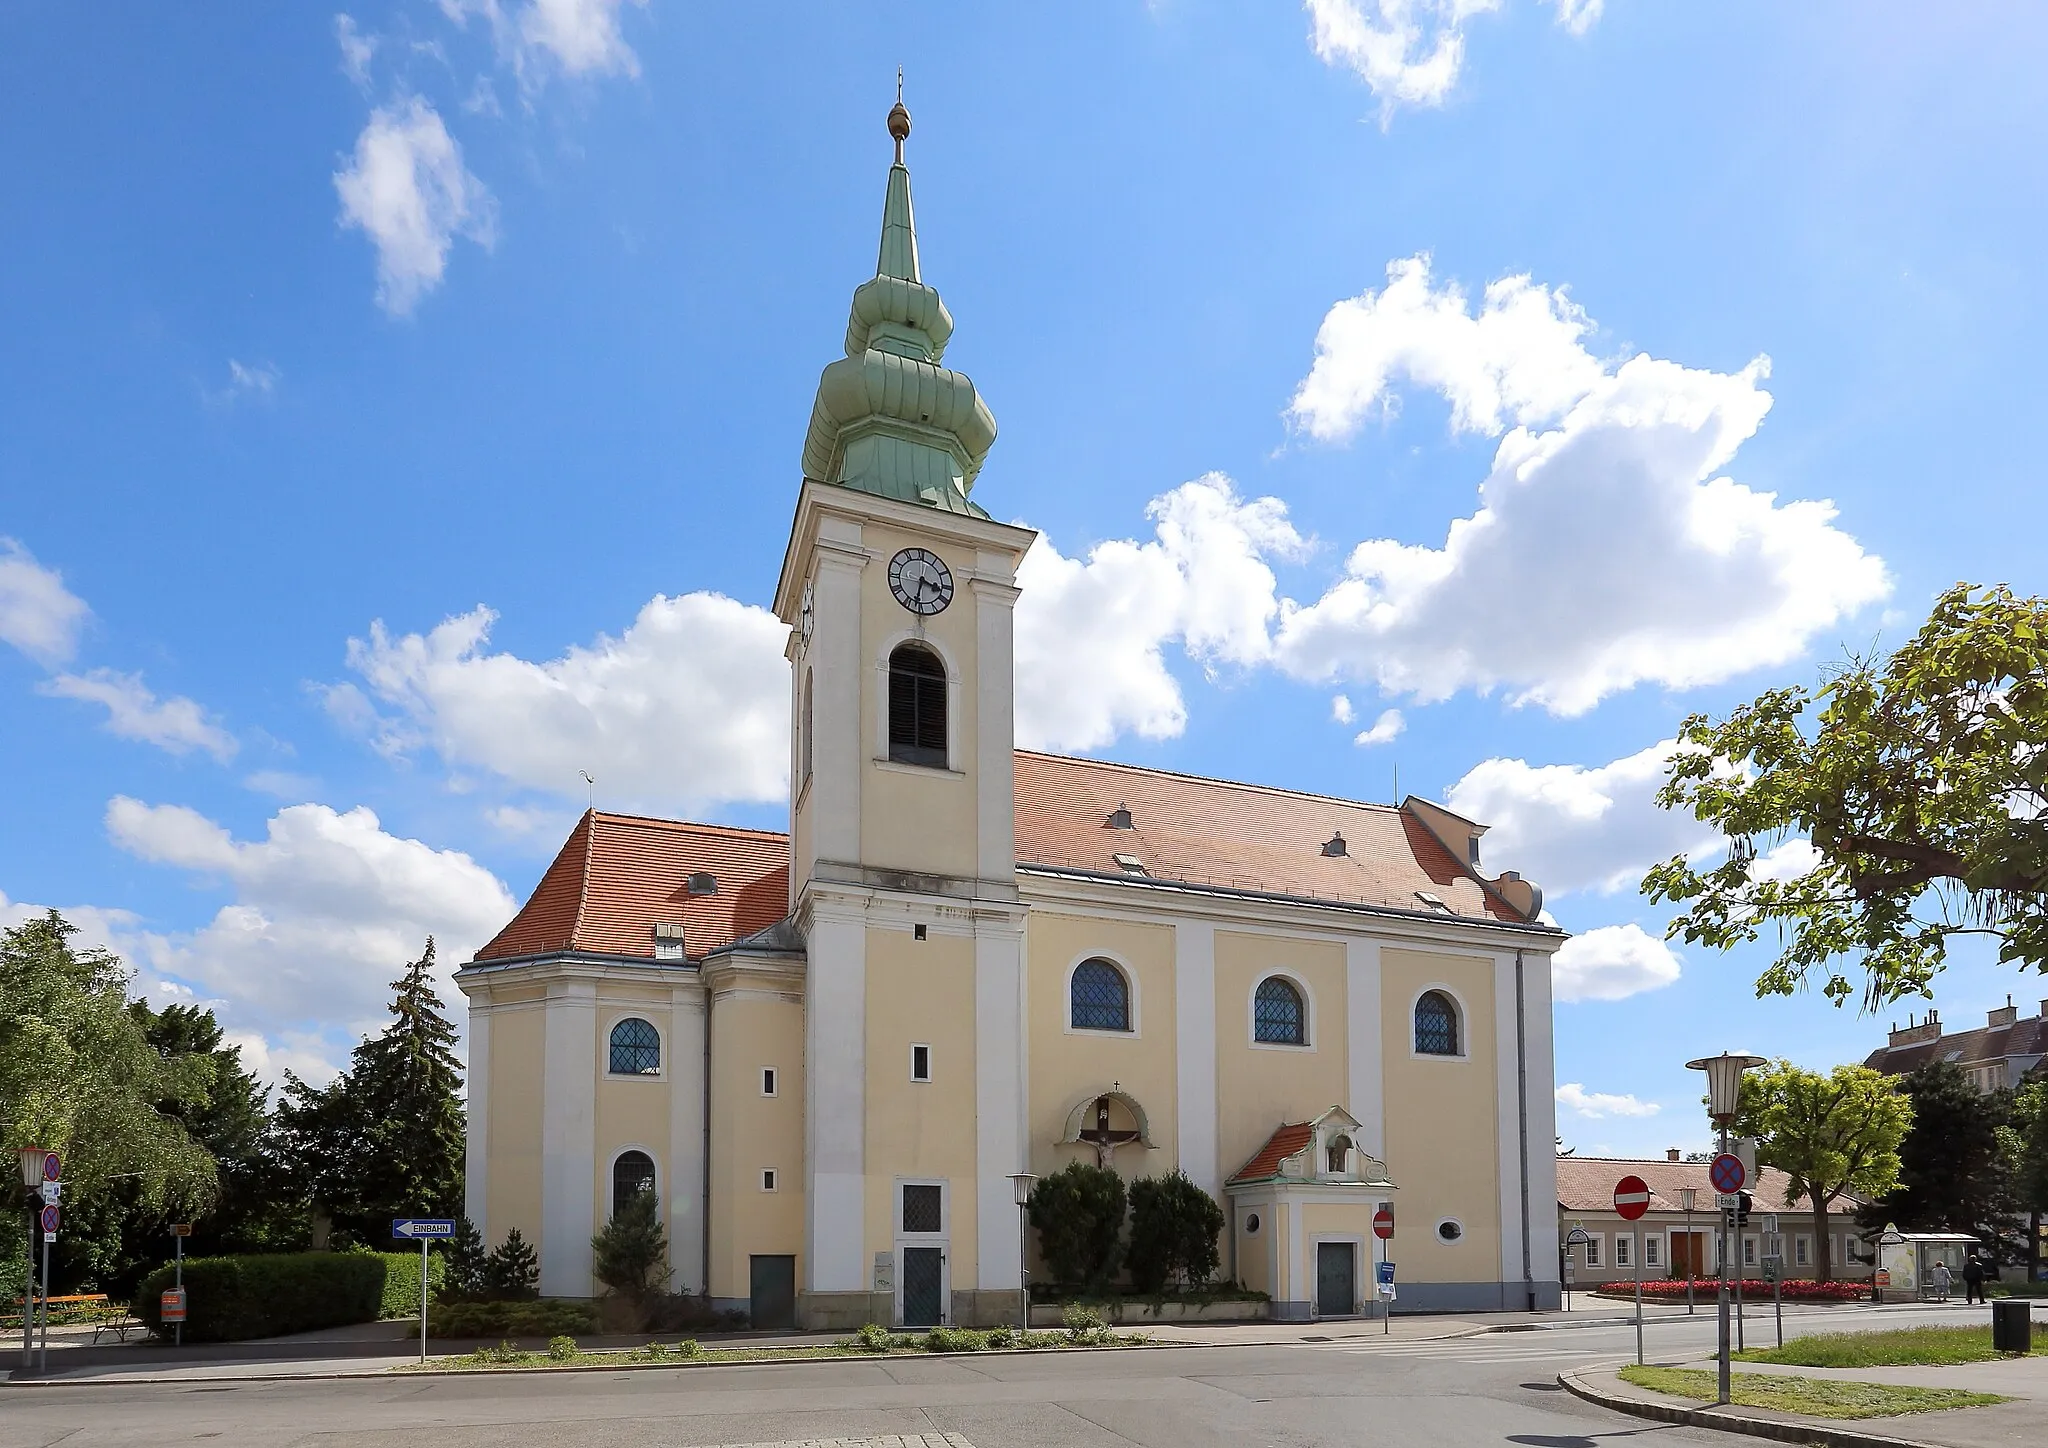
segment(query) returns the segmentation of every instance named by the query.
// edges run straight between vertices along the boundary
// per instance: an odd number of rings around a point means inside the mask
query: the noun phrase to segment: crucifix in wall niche
[[[1139,1133],[1134,1130],[1122,1131],[1112,1130],[1110,1123],[1110,1097],[1105,1095],[1097,1098],[1094,1105],[1095,1121],[1094,1127],[1077,1132],[1077,1139],[1094,1147],[1098,1166],[1107,1169],[1112,1167],[1114,1151],[1119,1147],[1139,1139]]]

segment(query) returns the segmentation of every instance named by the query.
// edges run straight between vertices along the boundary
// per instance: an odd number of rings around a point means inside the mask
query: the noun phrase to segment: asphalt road
[[[1629,1444],[1728,1444],[1726,1435],[1647,1423],[1590,1407],[1556,1389],[1555,1376],[1562,1369],[1633,1357],[1632,1327],[1583,1327],[1433,1341],[1383,1340],[1367,1325],[1339,1324],[1326,1342],[953,1359],[910,1359],[516,1376],[401,1377],[286,1383],[176,1383],[0,1389],[0,1448],[135,1444],[307,1445],[311,1448],[624,1448],[779,1443],[889,1435],[956,1434],[977,1448],[1080,1448],[1133,1444],[1156,1448],[1208,1448],[1212,1445],[1530,1445],[1534,1448],[1623,1448]],[[1653,1321],[1647,1330],[1651,1360],[1683,1361],[1711,1350],[1714,1318]],[[1830,1327],[1879,1326],[1874,1315],[1829,1313]],[[1887,1312],[1883,1326],[1909,1320]]]

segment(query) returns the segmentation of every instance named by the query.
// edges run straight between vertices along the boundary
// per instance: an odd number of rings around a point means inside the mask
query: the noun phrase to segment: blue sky
[[[1673,726],[1905,631],[1956,578],[2042,589],[2030,419],[2042,383],[2043,17],[2036,9],[1358,0],[711,8],[668,0],[398,0],[347,9],[0,11],[0,318],[0,914],[59,905],[135,962],[143,990],[211,999],[267,1072],[328,1069],[379,1015],[386,984],[430,928],[456,956],[481,942],[534,882],[595,777],[601,805],[780,824],[782,667],[766,605],[786,535],[810,395],[876,245],[895,67],[904,66],[924,267],[959,322],[948,361],[974,376],[1002,426],[976,500],[1042,530],[1020,617],[1020,727],[1045,746],[1374,799],[1420,792],[1492,820],[1486,859],[1544,882],[1558,921],[1582,935],[1557,1015],[1562,1132],[1580,1149],[1648,1150],[1703,1138],[1684,1058],[1733,1045],[1830,1065],[1876,1045],[1886,1021],[1749,992],[1764,957],[1667,951],[1632,878],[1697,835],[1647,803]],[[1937,1000],[1951,1022],[2048,989],[1973,959],[1943,977]]]

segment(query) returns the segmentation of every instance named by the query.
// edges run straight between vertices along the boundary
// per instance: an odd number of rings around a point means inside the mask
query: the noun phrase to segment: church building
[[[1021,1226],[1017,1179],[1084,1158],[1134,1179],[1183,1171],[1225,1209],[1222,1274],[1270,1295],[1277,1318],[1353,1317],[1374,1305],[1375,1212],[1392,1208],[1399,1310],[1521,1309],[1558,1304],[1550,958],[1563,940],[1529,881],[1480,872],[1481,826],[1418,798],[1387,806],[1015,748],[1012,638],[1018,567],[1035,534],[993,519],[971,496],[997,426],[969,377],[943,364],[954,321],[920,267],[898,103],[876,274],[854,291],[844,347],[818,383],[774,610],[789,627],[791,794],[787,834],[588,811],[515,918],[457,974],[471,1011],[467,1212],[491,1245],[515,1228],[537,1246],[544,1295],[594,1296],[591,1239],[626,1194],[651,1189],[670,1237],[675,1287],[751,1313],[757,1325],[1014,1324],[1024,1272],[1039,1266]]]

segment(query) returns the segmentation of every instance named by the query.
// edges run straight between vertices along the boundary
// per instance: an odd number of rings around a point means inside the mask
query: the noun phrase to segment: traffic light
[[[1736,1218],[1738,1228],[1748,1226],[1753,1202],[1752,1194],[1746,1190],[1738,1193],[1739,1204],[1737,1209]]]

